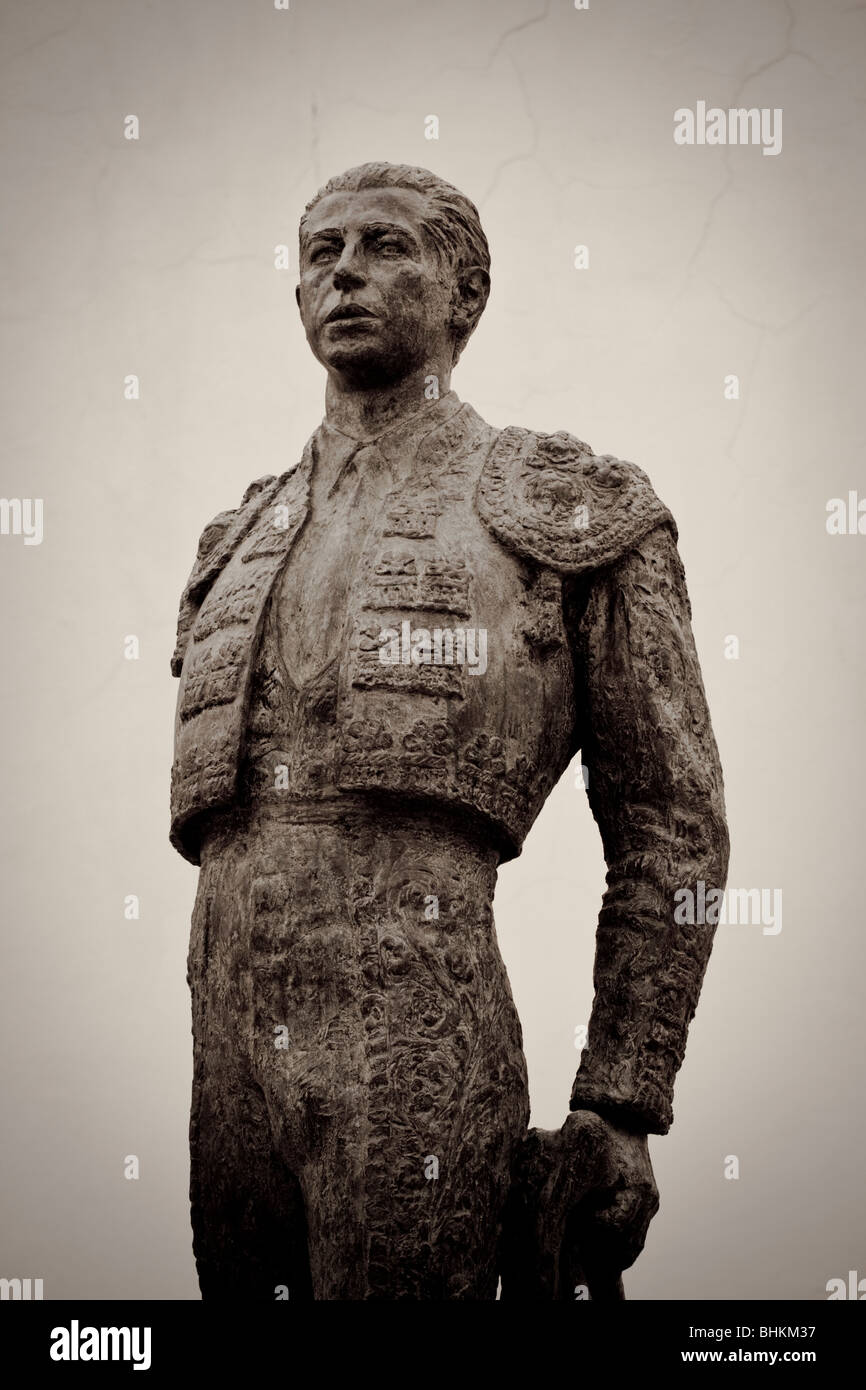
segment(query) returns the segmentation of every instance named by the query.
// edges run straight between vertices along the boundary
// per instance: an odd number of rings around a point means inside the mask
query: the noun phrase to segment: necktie
[[[277,617],[281,652],[293,684],[302,689],[321,676],[339,654],[350,594],[368,531],[375,520],[381,502],[390,487],[390,471],[375,444],[366,444],[349,456],[329,485],[312,483],[312,513],[292,551],[280,588]]]

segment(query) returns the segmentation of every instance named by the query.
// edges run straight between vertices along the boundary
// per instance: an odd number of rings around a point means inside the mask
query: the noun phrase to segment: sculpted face
[[[397,382],[431,362],[450,361],[452,337],[452,288],[433,249],[428,246],[423,229],[426,201],[420,193],[407,189],[378,188],[329,194],[315,206],[305,221],[300,250],[300,282],[296,294],[308,342],[317,359],[343,382],[353,386],[384,386]]]

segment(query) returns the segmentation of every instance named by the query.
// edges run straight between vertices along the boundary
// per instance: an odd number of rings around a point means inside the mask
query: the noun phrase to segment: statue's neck
[[[396,383],[369,389],[349,389],[329,375],[326,391],[326,420],[334,428],[356,439],[373,439],[393,425],[408,420],[430,408],[432,401],[446,394],[450,387],[450,368],[428,363],[418,372]]]

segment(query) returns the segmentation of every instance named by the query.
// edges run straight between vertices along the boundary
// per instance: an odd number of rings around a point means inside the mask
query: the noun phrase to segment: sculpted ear
[[[452,310],[452,322],[455,340],[455,363],[467,339],[475,329],[486,305],[490,288],[490,278],[488,272],[479,266],[471,266],[459,272],[456,280]]]
[[[295,296],[297,305],[300,311],[300,285],[295,286]]]

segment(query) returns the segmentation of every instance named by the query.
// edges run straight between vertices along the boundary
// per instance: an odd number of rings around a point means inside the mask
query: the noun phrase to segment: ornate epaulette
[[[479,480],[477,503],[479,513],[496,537],[514,551],[562,573],[577,574],[611,564],[630,550],[644,535],[662,523],[668,523],[677,534],[672,515],[656,495],[646,474],[633,463],[594,454],[589,446],[565,432],[545,435],[510,426],[502,431],[488,457]]]
[[[248,532],[280,480],[273,475],[268,475],[251,483],[244,494],[239,508],[221,512],[205,528],[200,538],[195,562],[181,598],[178,617],[176,646],[171,661],[171,668],[173,676],[180,676],[189,635],[199,609],[209,590],[231,557],[239,543]]]

